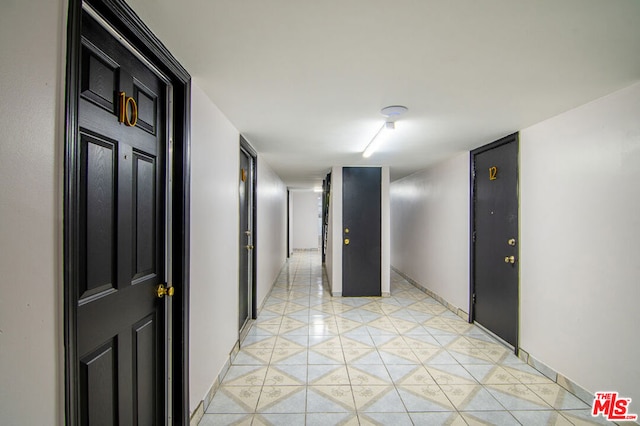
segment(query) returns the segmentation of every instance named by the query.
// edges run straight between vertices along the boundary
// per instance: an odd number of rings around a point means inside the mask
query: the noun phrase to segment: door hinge
[[[472,242],[475,243],[476,241],[476,231],[473,231],[472,234]]]
[[[472,298],[472,304],[475,304],[476,302],[476,295],[477,294],[473,293]]]

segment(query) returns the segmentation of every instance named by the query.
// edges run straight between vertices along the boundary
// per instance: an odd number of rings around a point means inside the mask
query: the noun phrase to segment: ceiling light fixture
[[[380,112],[388,118],[372,139],[363,152],[363,158],[369,158],[374,153],[395,128],[395,121],[397,117],[408,110],[405,106],[396,105],[383,108]]]
[[[395,122],[385,122],[367,146],[363,152],[362,157],[366,158],[370,157],[378,148],[384,141],[388,136],[390,132],[395,129]]]

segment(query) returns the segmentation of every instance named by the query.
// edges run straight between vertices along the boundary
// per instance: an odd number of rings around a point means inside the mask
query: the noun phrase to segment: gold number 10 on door
[[[118,121],[121,123],[125,123],[126,125],[131,127],[136,125],[138,116],[138,111],[136,101],[131,97],[126,96],[125,92],[119,92],[119,114]]]

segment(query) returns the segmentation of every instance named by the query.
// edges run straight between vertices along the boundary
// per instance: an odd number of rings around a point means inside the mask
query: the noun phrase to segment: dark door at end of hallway
[[[253,175],[253,159],[250,154],[241,148],[240,153],[239,196],[239,218],[240,222],[239,233],[239,329],[241,330],[247,321],[251,317],[252,301],[252,289],[253,247],[253,225],[252,221],[253,199],[253,187],[252,183]]]
[[[518,261],[518,210],[517,177],[518,143],[517,133],[471,152],[473,157],[473,208],[474,228],[472,232],[473,256],[473,273],[472,305],[473,319],[478,323],[517,349],[518,345],[518,306],[519,302]]]
[[[381,296],[381,167],[343,167],[343,296]]]

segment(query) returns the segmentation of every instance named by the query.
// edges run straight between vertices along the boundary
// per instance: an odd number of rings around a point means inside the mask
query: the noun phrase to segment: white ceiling
[[[187,69],[195,81],[292,189],[318,185],[332,165],[390,165],[392,181],[460,152],[475,148],[640,80],[640,0],[210,0],[128,0],[131,6]],[[406,105],[410,110],[398,120],[395,136],[368,160],[362,159],[361,152],[385,120],[379,109],[392,104]]]

